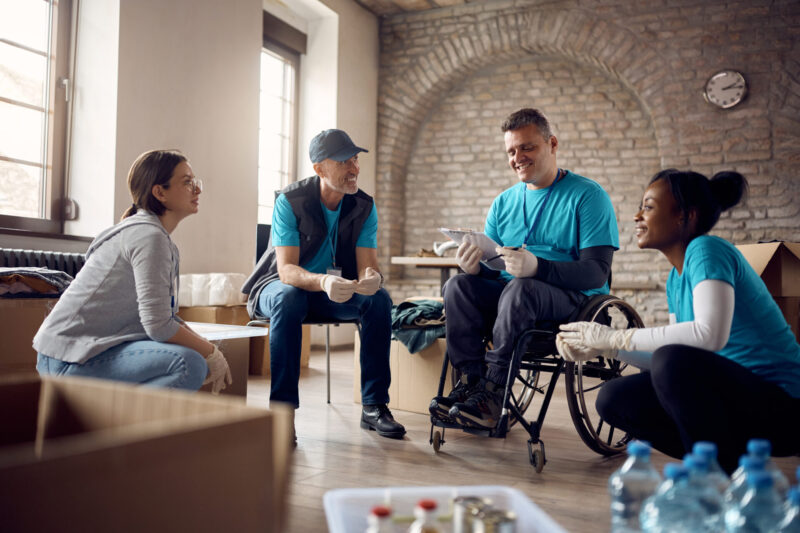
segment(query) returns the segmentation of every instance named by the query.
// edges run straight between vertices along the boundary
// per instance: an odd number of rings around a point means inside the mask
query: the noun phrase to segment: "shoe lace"
[[[466,401],[466,404],[475,406],[484,405],[491,403],[495,403],[499,404],[502,402],[502,398],[497,391],[494,391],[483,388],[474,392]]]

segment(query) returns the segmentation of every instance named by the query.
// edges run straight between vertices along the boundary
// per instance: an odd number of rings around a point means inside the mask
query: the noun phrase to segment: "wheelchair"
[[[600,357],[581,363],[566,362],[558,353],[555,344],[559,322],[540,322],[533,328],[524,331],[516,341],[509,368],[509,374],[504,392],[504,406],[496,426],[491,429],[472,428],[440,420],[432,415],[429,442],[436,453],[445,442],[445,429],[460,429],[469,433],[494,438],[504,438],[514,424],[519,423],[529,434],[528,447],[529,461],[537,473],[541,472],[546,462],[544,442],[539,437],[559,376],[564,375],[568,407],[574,425],[580,437],[589,448],[601,455],[610,456],[624,451],[631,437],[627,434],[615,436],[616,428],[604,422],[594,409],[594,398],[604,383],[621,375],[629,365],[616,360]],[[640,328],[644,325],[637,312],[625,301],[612,295],[604,294],[590,297],[577,315],[575,321],[592,321],[617,328]],[[456,384],[457,372],[449,365],[449,357],[445,352],[437,395],[443,395],[448,369],[451,373],[451,383]],[[539,412],[535,419],[526,420],[524,415],[532,404],[537,393],[542,396]],[[540,384],[545,374],[551,374],[549,382]]]

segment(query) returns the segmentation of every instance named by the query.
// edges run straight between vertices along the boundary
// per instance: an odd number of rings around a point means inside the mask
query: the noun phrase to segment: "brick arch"
[[[656,127],[656,141],[659,147],[670,139],[663,139],[658,127],[662,119],[671,120],[666,115],[664,101],[670,72],[674,67],[644,40],[626,28],[596,17],[593,13],[582,10],[532,10],[502,15],[476,23],[434,43],[425,51],[416,56],[409,67],[382,81],[378,119],[377,197],[381,214],[380,257],[385,259],[403,252],[404,205],[393,200],[404,198],[407,162],[419,131],[428,115],[441,98],[478,70],[488,65],[534,55],[556,55],[601,69],[618,79],[636,95]]]

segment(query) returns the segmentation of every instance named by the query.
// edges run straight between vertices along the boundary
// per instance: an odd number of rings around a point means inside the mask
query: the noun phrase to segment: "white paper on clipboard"
[[[497,256],[496,248],[501,246],[483,232],[461,229],[439,228],[439,231],[460,245],[466,235],[472,235],[470,240],[482,250],[483,254],[481,259],[486,265],[495,270],[505,270],[505,264],[502,258]]]

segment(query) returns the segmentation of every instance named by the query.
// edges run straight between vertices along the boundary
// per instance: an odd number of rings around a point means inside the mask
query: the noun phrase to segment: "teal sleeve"
[[[578,248],[582,249],[599,246],[609,246],[619,250],[619,233],[614,209],[608,194],[598,185],[581,201],[578,207],[578,214],[580,223]]]
[[[687,249],[685,269],[690,277],[692,291],[700,281],[713,280],[723,281],[735,287],[736,265],[735,258],[728,247],[722,245],[714,239],[707,236],[701,236],[693,240]]]
[[[377,248],[377,239],[378,219],[376,205],[373,203],[372,209],[362,228],[356,243],[356,247],[369,248]]]
[[[271,234],[271,242],[273,246],[300,246],[300,238],[297,221],[292,209],[284,194],[280,194],[276,200],[273,212]]]

